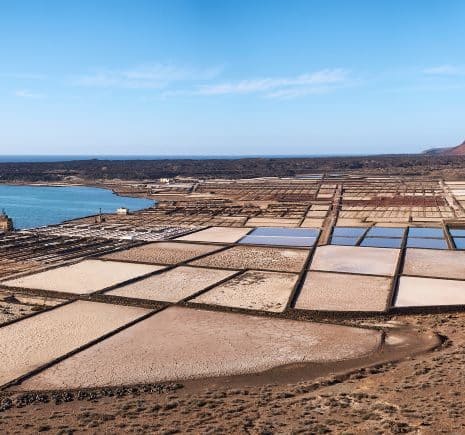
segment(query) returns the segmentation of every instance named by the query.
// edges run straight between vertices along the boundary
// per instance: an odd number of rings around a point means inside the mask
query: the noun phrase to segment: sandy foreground
[[[208,311],[178,307],[170,307],[75,355],[49,368],[21,384],[20,388],[26,390],[39,390],[111,386],[243,374],[263,371],[279,365],[308,362],[323,362],[360,357],[375,352],[381,344],[381,335],[379,331],[341,326]]]
[[[81,346],[115,329],[148,313],[150,311],[142,308],[129,307],[82,301],[77,301],[0,328],[0,385],[4,384]]]

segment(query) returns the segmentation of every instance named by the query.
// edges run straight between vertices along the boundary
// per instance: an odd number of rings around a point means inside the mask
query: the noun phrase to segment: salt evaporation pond
[[[98,214],[100,209],[104,213],[114,213],[118,207],[125,207],[132,211],[143,209],[155,204],[152,200],[119,196],[106,189],[76,186],[24,186],[0,185],[0,210],[3,209],[13,221],[16,229],[22,229],[35,228],[52,224],[57,224],[67,220]]]

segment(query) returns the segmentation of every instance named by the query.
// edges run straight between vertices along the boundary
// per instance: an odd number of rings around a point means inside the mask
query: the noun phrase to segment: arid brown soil
[[[38,432],[61,433],[240,433],[266,434],[277,433],[340,433],[351,434],[368,433],[460,433],[465,431],[464,403],[465,379],[463,372],[465,360],[465,313],[455,314],[423,315],[392,318],[404,324],[409,324],[419,332],[434,331],[444,336],[445,343],[434,351],[413,356],[396,363],[389,363],[365,369],[359,369],[346,376],[327,375],[319,378],[301,382],[246,385],[251,382],[246,378],[238,383],[218,382],[213,385],[176,387],[172,386],[160,394],[159,387],[153,386],[96,393],[62,393],[55,395],[13,397],[12,408],[8,398],[3,399],[3,408],[9,408],[0,413],[0,430],[4,433],[34,433]],[[370,320],[363,324],[378,324],[380,320]],[[29,401],[36,403],[21,406]]]

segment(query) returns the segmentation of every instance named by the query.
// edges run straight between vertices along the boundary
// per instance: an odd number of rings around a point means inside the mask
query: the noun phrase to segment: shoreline
[[[105,184],[101,184],[94,182],[70,183],[59,182],[39,182],[37,183],[20,181],[14,182],[6,182],[0,181],[0,185],[11,186],[17,186],[46,187],[85,187],[98,188],[110,191],[117,196],[122,197],[146,199],[152,201],[156,203],[157,201],[147,196],[143,197],[133,195],[129,193],[124,195],[120,194],[116,189],[107,187]]]
[[[0,182],[0,186],[23,187],[36,187],[40,188],[55,187],[82,187],[95,189],[99,189],[111,192],[114,195],[121,198],[130,198],[150,201],[153,203],[147,207],[142,208],[129,212],[132,213],[147,210],[157,204],[157,201],[146,196],[142,197],[129,194],[122,194],[113,188],[110,188],[102,184],[95,183],[56,183],[50,182],[28,183],[19,181],[19,182]],[[14,231],[25,231],[52,226],[60,225],[72,222],[76,220],[91,218],[99,216],[99,213],[74,217],[69,219],[65,219],[57,223],[52,223],[45,225],[37,226],[29,228],[14,228]],[[116,213],[116,208],[113,213],[109,212],[102,212],[101,215],[110,215]],[[13,225],[14,223],[14,217],[13,219]]]

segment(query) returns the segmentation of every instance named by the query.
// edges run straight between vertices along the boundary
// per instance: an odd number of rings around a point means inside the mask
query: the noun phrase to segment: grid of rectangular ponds
[[[408,228],[390,227],[334,227],[331,239],[331,245],[337,245],[392,248],[399,248],[401,247],[405,237],[407,237],[406,246],[412,248],[443,249],[448,249],[448,245],[446,239],[443,229],[438,227],[412,227]],[[465,230],[451,229],[450,232],[457,249],[465,249]],[[457,232],[455,238],[451,231]]]
[[[318,237],[320,231],[316,229],[298,228],[263,227],[255,229],[241,239],[238,243],[242,244],[271,245],[293,247],[310,247],[314,245]]]
[[[334,227],[330,244],[335,245],[372,247],[395,248],[401,248],[404,238],[406,238],[406,247],[411,248],[442,249],[449,249],[445,234],[441,227],[377,227]],[[239,241],[240,244],[270,245],[293,247],[313,247],[320,233],[319,229],[297,228],[260,227],[253,230]],[[448,231],[456,249],[465,251],[465,228],[449,228]]]

